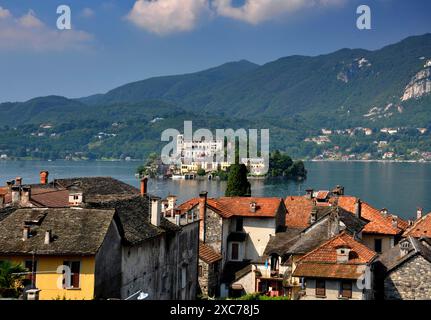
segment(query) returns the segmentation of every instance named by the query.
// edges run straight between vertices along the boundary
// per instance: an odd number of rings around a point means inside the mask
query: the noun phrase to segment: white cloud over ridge
[[[198,22],[199,18],[206,12],[209,12],[208,0],[158,0],[154,1],[142,0],[137,0],[127,17],[127,19],[136,25],[153,33],[160,35],[164,35],[172,33],[188,31],[192,30]]]
[[[244,0],[243,6],[234,6],[231,0],[137,0],[127,17],[129,21],[139,27],[156,34],[161,35],[194,30],[200,18],[205,15],[210,16],[211,14],[225,17],[245,22],[254,25],[267,21],[280,18],[297,12],[301,10],[314,9],[343,4],[346,0]]]
[[[11,50],[22,49],[38,51],[60,51],[72,49],[82,49],[86,47],[93,38],[92,34],[77,30],[61,30],[50,28],[41,21],[33,10],[29,10],[28,13],[20,17],[16,17],[11,14],[9,10],[0,7],[0,50]]]
[[[338,5],[344,2],[344,0],[245,0],[245,3],[239,7],[232,6],[232,0],[213,0],[213,5],[218,15],[243,21],[254,25],[283,16],[297,12],[300,10],[318,8],[327,6]]]

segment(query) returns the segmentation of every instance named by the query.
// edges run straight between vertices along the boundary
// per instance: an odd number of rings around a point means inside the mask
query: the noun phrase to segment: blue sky
[[[219,65],[226,62],[244,59],[261,64],[292,54],[313,55],[328,53],[345,47],[354,48],[376,49],[409,36],[431,32],[431,1],[426,0],[265,0],[158,0],[150,3],[146,0],[75,0],[71,1],[39,0],[0,0],[0,101],[22,101],[33,97],[53,94],[76,97],[105,92],[119,85],[154,76],[192,72]],[[72,30],[59,31],[56,27],[57,7],[62,4],[68,4],[72,11]],[[372,15],[372,29],[359,31],[356,27],[356,8],[362,4],[370,5]]]

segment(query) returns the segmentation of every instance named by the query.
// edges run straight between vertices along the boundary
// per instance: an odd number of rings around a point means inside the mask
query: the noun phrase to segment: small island
[[[151,153],[144,164],[138,167],[136,173],[139,177],[146,176],[151,178],[197,180],[218,180],[227,181],[232,171],[240,170],[246,173],[248,179],[270,179],[275,178],[301,181],[306,179],[307,175],[307,171],[302,160],[298,160],[294,161],[290,156],[285,153],[276,150],[269,155],[269,166],[266,171],[264,160],[260,159],[248,159],[240,163],[237,158],[235,163],[217,163],[213,166],[206,165],[206,168],[202,163],[194,162],[192,164],[170,165],[163,164],[160,157],[155,153]]]

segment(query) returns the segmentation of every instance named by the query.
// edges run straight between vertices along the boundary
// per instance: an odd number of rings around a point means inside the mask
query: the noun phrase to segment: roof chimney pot
[[[51,230],[47,230],[45,233],[45,235],[44,244],[47,245],[51,243],[52,237],[52,232]]]
[[[40,171],[40,184],[44,185],[48,184],[48,180],[49,172],[44,170]]]

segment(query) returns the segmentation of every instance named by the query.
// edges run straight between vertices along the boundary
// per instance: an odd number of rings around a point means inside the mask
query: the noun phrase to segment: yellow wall
[[[71,300],[88,300],[94,298],[94,288],[95,278],[94,274],[95,268],[95,261],[94,257],[46,257],[36,256],[37,264],[36,287],[41,290],[39,296],[40,300],[66,299]],[[63,265],[63,261],[71,261],[81,261],[80,276],[80,289],[59,289],[57,286],[58,279],[63,275],[56,273],[57,267]],[[0,257],[0,260],[7,260],[24,265],[26,260],[32,260],[32,256],[26,257]]]

